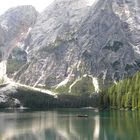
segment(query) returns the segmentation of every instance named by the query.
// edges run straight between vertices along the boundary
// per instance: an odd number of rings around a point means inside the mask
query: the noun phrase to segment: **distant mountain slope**
[[[3,74],[4,78],[6,74],[7,60],[8,60],[8,69],[7,74],[13,74],[16,70],[20,68],[22,64],[26,63],[27,57],[26,51],[24,50],[23,49],[24,41],[29,31],[36,21],[36,20],[38,13],[33,6],[18,6],[18,7],[12,8],[10,9],[2,15],[0,17],[0,59],[1,60],[0,65],[1,66],[0,69],[1,76],[0,76],[1,78]],[[14,49],[14,53],[12,52]],[[17,53],[15,56],[15,52]],[[7,59],[10,59],[10,62],[9,60]],[[14,68],[16,69],[13,69]]]

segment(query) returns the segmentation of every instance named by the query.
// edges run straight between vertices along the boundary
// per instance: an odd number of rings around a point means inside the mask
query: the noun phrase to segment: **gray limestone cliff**
[[[34,20],[28,23],[29,26],[34,25],[28,34],[24,39],[23,49],[28,53],[24,55],[20,58],[25,58],[25,65],[18,70],[14,77],[16,81],[28,85],[54,89],[59,92],[78,94],[86,93],[89,94],[100,91],[103,85],[107,85],[111,82],[115,82],[133,74],[140,70],[140,45],[139,47],[140,39],[140,4],[138,0],[96,0],[89,4],[87,0],[55,0],[43,13],[39,14],[36,21],[36,11],[34,16]],[[0,28],[0,33],[5,32],[4,29],[7,30],[7,25],[5,28],[5,24],[1,24],[3,28]],[[14,54],[24,54],[23,52],[19,52],[16,49]],[[1,37],[0,41],[3,42],[5,38]],[[14,57],[14,55],[10,57]]]

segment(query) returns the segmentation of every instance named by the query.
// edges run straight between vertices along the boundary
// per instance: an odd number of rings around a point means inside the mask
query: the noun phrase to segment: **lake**
[[[56,110],[38,111],[32,111],[28,110],[24,111],[1,111],[0,116],[0,140],[140,140],[140,112],[136,111],[135,112],[127,111],[102,111],[100,112],[96,110],[84,109],[54,109]],[[81,117],[77,117],[77,114],[83,115],[87,114],[88,116],[87,118]]]

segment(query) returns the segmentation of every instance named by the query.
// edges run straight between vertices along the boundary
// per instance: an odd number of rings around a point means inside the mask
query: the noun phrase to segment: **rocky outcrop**
[[[16,92],[16,88],[13,86],[6,84],[1,84],[0,87],[0,108],[17,108],[21,106],[21,104],[19,100],[15,98],[9,96],[9,94],[15,93]]]
[[[12,8],[7,11],[7,12],[0,16],[0,35],[1,33],[0,42],[0,57],[1,61],[7,61],[10,55],[12,55],[13,52],[12,51],[18,47],[21,49],[22,49],[24,45],[24,41],[27,35],[31,28],[34,24],[36,21],[37,16],[38,14],[34,7],[30,6],[21,6],[13,8]],[[6,64],[4,67],[3,69],[6,69]],[[24,53],[26,53],[25,50],[24,51],[23,49]],[[19,57],[19,56],[20,55],[16,56]],[[10,59],[11,61],[11,58]]]
[[[17,108],[21,106],[20,102],[19,101],[19,100],[12,98],[9,97],[4,95],[0,95],[0,108]]]

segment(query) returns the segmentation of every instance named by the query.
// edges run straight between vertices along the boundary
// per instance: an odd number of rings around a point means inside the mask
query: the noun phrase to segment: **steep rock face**
[[[125,1],[105,0],[107,1],[100,0],[95,6],[91,8],[91,11],[87,17],[87,20],[84,21],[77,34],[77,39],[79,46],[83,46],[80,49],[82,50],[81,57],[84,62],[84,66],[86,73],[90,73],[104,79],[110,79],[115,81],[119,79],[123,79],[124,77],[135,73],[139,68],[140,55],[139,54],[139,33],[138,27],[139,29],[138,17],[140,13],[134,14],[140,9],[134,5],[134,1]]]
[[[34,27],[28,36],[26,40],[26,48],[28,52],[28,64],[19,72],[15,78],[21,82],[27,84],[36,86],[41,84],[41,85],[49,87],[54,87],[57,89],[65,85],[67,88],[67,85],[70,93],[72,88],[76,86],[77,82],[82,80],[84,76],[90,78],[89,82],[92,82],[95,88],[95,91],[99,92],[99,81],[115,81],[119,79],[122,79],[127,76],[133,74],[140,69],[140,53],[139,49],[140,35],[139,37],[140,31],[139,29],[140,25],[140,18],[139,20],[140,12],[139,1],[117,0],[100,0],[94,1],[92,6],[87,6],[87,1],[79,0],[56,0],[46,11],[39,16],[37,21]]]
[[[89,10],[89,6],[87,6],[87,1],[80,0],[74,1],[76,0],[56,0],[52,5],[39,16],[36,23],[34,27],[31,31],[26,41],[27,46],[26,47],[28,54],[29,66],[25,72],[19,77],[19,75],[17,76],[20,81],[26,84],[36,85],[41,83],[42,85],[46,84],[46,81],[51,81],[48,83],[50,87],[51,86],[55,85],[60,82],[71,73],[72,75],[72,69],[68,67],[74,64],[74,58],[77,57],[77,51],[73,52],[76,47],[74,43],[72,47],[70,46],[74,39],[73,36],[74,33],[77,32],[78,27],[80,27],[81,23],[84,19]],[[27,76],[30,74],[30,78]],[[46,80],[49,79],[51,80]]]
[[[36,49],[41,47],[45,47],[51,43],[54,43],[55,41],[55,40],[63,38],[65,39],[69,37],[72,33],[76,32],[77,29],[81,23],[83,19],[88,11],[87,0],[67,0],[69,1],[63,0],[55,0],[54,3],[51,4],[38,18],[34,28],[32,29],[30,39],[29,46],[28,50]]]
[[[20,6],[18,7],[12,8],[7,11],[7,12],[0,16],[0,35],[1,33],[0,42],[0,57],[2,62],[0,63],[3,63],[3,61],[7,61],[7,60],[12,52],[12,50],[16,47],[18,47],[22,49],[24,41],[28,33],[30,27],[33,26],[36,20],[38,14],[36,10],[31,6]],[[5,62],[5,66],[3,65],[4,68],[0,68],[2,69],[6,69],[6,64]]]

